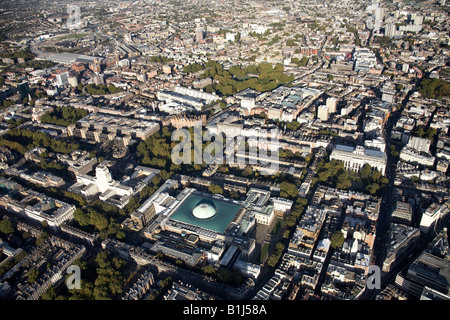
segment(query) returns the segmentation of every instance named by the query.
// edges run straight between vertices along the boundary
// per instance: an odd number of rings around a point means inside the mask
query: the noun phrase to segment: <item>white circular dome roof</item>
[[[193,216],[199,219],[207,219],[213,217],[216,213],[216,208],[212,205],[208,203],[203,202],[203,203],[198,204],[192,211]]]

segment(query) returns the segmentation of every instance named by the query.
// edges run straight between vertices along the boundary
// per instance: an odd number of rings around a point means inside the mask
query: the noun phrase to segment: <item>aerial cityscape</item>
[[[182,313],[214,316],[223,312],[236,315],[268,313],[261,300],[450,300],[449,212],[450,208],[450,5],[444,0],[225,0],[120,0],[74,1],[0,0],[0,300],[110,300],[247,301],[226,310],[186,308]]]

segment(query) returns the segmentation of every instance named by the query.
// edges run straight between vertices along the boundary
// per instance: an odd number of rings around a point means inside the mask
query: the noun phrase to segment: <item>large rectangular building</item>
[[[378,169],[384,176],[386,167],[387,160],[386,153],[382,152],[378,150],[369,149],[362,146],[356,146],[356,147],[341,145],[336,145],[333,150],[330,156],[330,160],[338,160],[343,162],[346,170],[360,171],[365,164],[369,164],[373,168]]]
[[[397,201],[396,204],[394,211],[392,213],[391,218],[398,221],[402,223],[409,224],[412,222],[412,207],[409,203],[405,202]]]
[[[415,241],[419,237],[420,233],[419,228],[410,227],[395,223],[391,223],[389,233],[389,239],[386,257],[383,263],[382,271],[389,272],[395,264],[396,260],[403,256],[405,256],[408,251],[408,249]]]
[[[197,111],[201,111],[203,106],[209,105],[220,99],[215,94],[189,88],[180,86],[177,86],[171,91],[166,90],[157,92],[157,98],[162,101],[169,102],[176,102],[186,104],[194,107]]]
[[[18,214],[40,222],[44,221],[51,227],[59,227],[66,221],[73,219],[73,214],[75,211],[75,206],[35,191],[30,189],[27,189],[18,184],[2,178],[0,181],[0,207],[9,212]]]
[[[429,207],[428,207],[426,211],[423,213],[420,224],[420,230],[425,233],[426,233],[430,230],[431,230],[435,227],[438,220],[442,218],[448,214],[449,210],[448,204],[442,204],[440,205],[436,203],[434,203]]]
[[[114,139],[119,135],[124,137],[124,145],[128,145],[131,139],[137,138],[145,140],[161,128],[157,122],[138,119],[133,119],[119,116],[102,114],[92,113],[78,121],[76,125],[68,125],[68,136],[78,136],[84,139],[93,140],[97,142],[105,141]]]
[[[414,163],[427,166],[433,166],[435,161],[435,157],[427,153],[418,151],[414,149],[407,146],[405,146],[401,151],[399,156],[401,160],[403,160],[410,163]]]
[[[86,55],[71,53],[59,53],[61,54],[56,54],[49,56],[47,60],[49,60],[55,63],[70,65],[77,62],[82,63],[90,64],[95,62],[96,60],[100,62],[104,59],[103,58],[90,56]]]
[[[447,259],[443,259],[426,252],[423,252],[410,266],[406,272],[398,274],[395,281],[396,285],[409,294],[415,297],[421,297],[425,292],[425,297],[430,289],[433,290],[440,295],[440,299],[448,299],[450,294],[450,266]],[[437,299],[434,296],[433,299]]]
[[[412,135],[409,139],[407,146],[420,152],[424,152],[428,153],[431,145],[431,140],[424,138],[417,137],[413,136]]]

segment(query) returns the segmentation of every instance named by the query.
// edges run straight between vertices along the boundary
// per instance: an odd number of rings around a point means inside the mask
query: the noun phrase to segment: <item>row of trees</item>
[[[281,257],[283,252],[285,248],[285,246],[283,243],[279,242],[278,242],[275,247],[275,249],[271,254],[268,259],[268,265],[271,267],[275,267]]]
[[[231,271],[226,269],[220,268],[219,269],[212,266],[212,265],[209,264],[201,268],[201,271],[205,274],[216,279],[220,282],[231,285],[237,285],[241,284],[244,278],[243,277],[239,270],[235,269]]]
[[[293,228],[296,226],[301,215],[304,211],[306,207],[307,203],[307,199],[301,197],[297,197],[291,210],[290,214],[289,214],[284,222],[284,227],[289,228]]]
[[[66,142],[62,140],[55,139],[48,134],[44,132],[38,131],[35,132],[28,129],[15,128],[10,130],[0,138],[0,145],[11,149],[22,154],[36,146],[43,147],[48,149],[53,152],[60,153],[70,153],[75,150],[80,146],[75,143]]]
[[[65,175],[67,173],[66,168],[65,166],[60,163],[56,161],[48,161],[45,159],[43,159],[39,162],[33,163],[33,165],[43,170],[52,172],[56,174],[61,174]]]
[[[379,195],[381,191],[389,182],[388,178],[382,175],[380,171],[373,169],[369,164],[365,164],[361,170],[359,174],[361,179],[363,183],[366,187],[366,191],[367,191],[372,195]]]
[[[78,223],[82,227],[90,226],[95,228],[95,230],[99,232],[102,239],[114,234],[119,238],[123,238],[124,236],[123,232],[118,235],[117,234],[120,230],[120,226],[116,220],[112,217],[108,217],[108,215],[92,208],[86,209],[77,208],[74,214],[74,218]]]
[[[115,86],[111,84],[107,86],[107,85],[102,84],[98,85],[93,84],[89,84],[84,87],[84,88],[89,94],[94,95],[100,95],[111,94],[121,92],[124,90],[121,88],[115,87]]]
[[[276,35],[265,45],[270,46],[271,46],[276,43],[282,39],[279,35]]]
[[[280,183],[280,196],[288,198],[294,200],[294,203],[292,207],[291,211],[284,221],[282,222],[282,226],[285,230],[283,234],[284,238],[288,238],[291,230],[296,227],[301,216],[307,206],[308,200],[304,198],[298,196],[298,188],[296,184],[291,182],[283,181],[285,182]],[[275,246],[274,251],[270,255],[268,259],[268,265],[271,267],[275,267],[281,257],[284,250],[285,246],[282,242],[278,242]]]
[[[343,232],[339,230],[339,231],[334,232],[330,239],[331,243],[330,244],[333,249],[341,248],[345,240],[345,237]]]
[[[360,191],[369,193],[372,195],[378,195],[381,191],[389,182],[387,178],[383,176],[380,171],[374,170],[370,165],[365,164],[359,173],[351,171],[345,169],[342,161],[334,160],[325,164],[323,160],[318,166],[318,181],[326,185],[339,189],[346,190],[351,188]]]
[[[318,172],[318,179],[322,184],[326,184],[335,187],[339,189],[346,189],[351,187],[351,179],[345,169],[344,164],[340,161],[335,160],[325,163],[319,163],[318,169],[317,174]]]
[[[161,56],[153,56],[150,58],[150,62],[163,63],[165,63],[173,61],[173,59],[171,58],[169,58]]]
[[[218,268],[210,264],[206,264],[201,267],[187,267],[188,269],[193,271],[202,273],[217,280],[218,281],[230,285],[237,286],[241,284],[244,280],[244,278],[239,270],[235,269],[229,270],[225,268]],[[157,258],[165,260],[171,261],[173,262],[174,258],[166,256],[162,252],[158,252],[156,255]],[[182,268],[186,266],[182,260],[176,259],[174,262],[178,267]]]
[[[58,125],[63,126],[67,126],[72,124],[76,124],[78,120],[88,115],[90,113],[86,109],[70,107],[69,105],[64,107],[56,107],[53,111],[49,111],[45,113],[41,116],[41,122]]]
[[[150,293],[147,298],[147,300],[158,300],[167,293],[170,288],[171,288],[173,283],[173,279],[169,276],[157,282],[157,288],[153,289]]]
[[[82,208],[77,208],[73,215],[75,220],[81,228],[89,232],[98,232],[101,239],[105,239],[114,236],[120,240],[125,239],[125,234],[121,229],[119,221],[124,219],[126,211],[122,210],[122,211],[113,205],[97,199]]]
[[[285,149],[280,149],[278,152],[279,157],[282,158],[286,158],[300,160],[304,160],[304,158],[298,151],[294,153],[294,152],[288,149],[284,150]]]
[[[223,194],[223,190],[220,186],[215,184],[211,184],[208,188],[208,191],[214,194]]]

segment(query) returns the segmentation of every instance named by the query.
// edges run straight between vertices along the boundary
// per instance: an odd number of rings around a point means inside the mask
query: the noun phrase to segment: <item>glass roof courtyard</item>
[[[195,194],[192,194],[179,206],[171,216],[170,219],[176,221],[196,226],[202,228],[220,233],[223,233],[236,215],[241,207],[240,205],[236,204],[231,201],[221,200]],[[213,203],[213,205],[217,210],[215,215],[206,219],[201,219],[194,216],[192,212],[194,208],[206,202]]]

